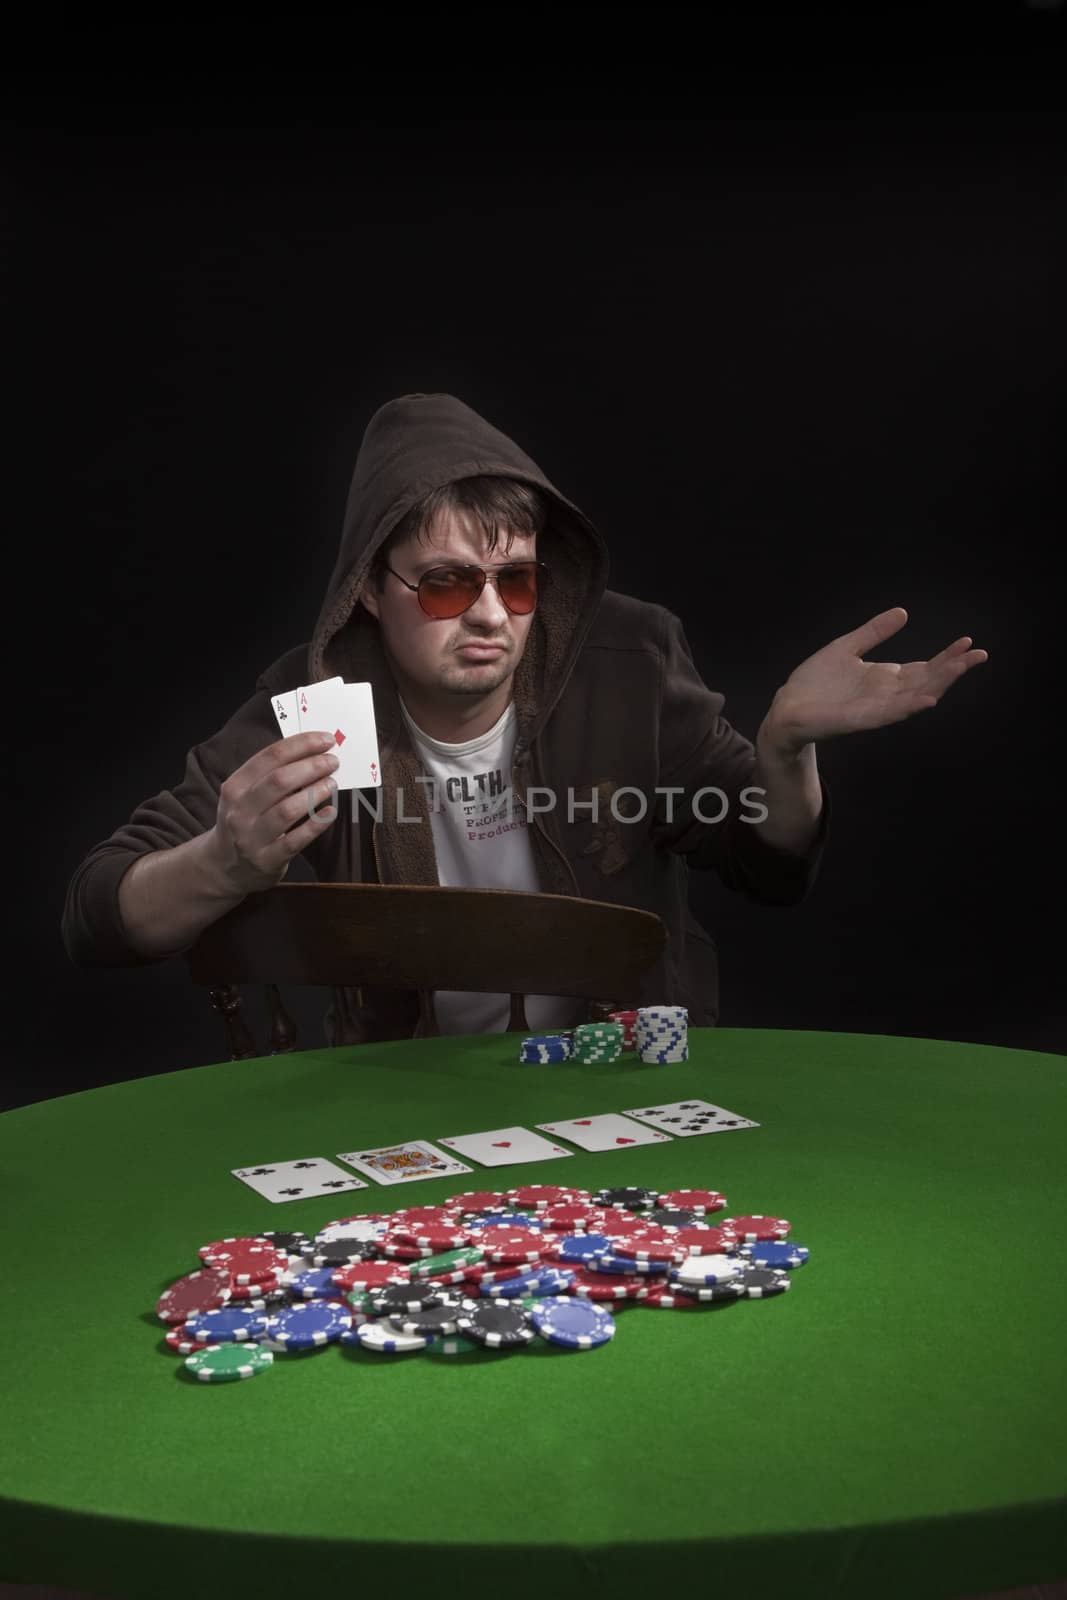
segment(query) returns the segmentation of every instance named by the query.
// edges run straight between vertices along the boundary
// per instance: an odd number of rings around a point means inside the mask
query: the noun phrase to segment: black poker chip
[[[264,1231],[256,1237],[267,1241],[276,1249],[281,1250],[293,1256],[301,1256],[313,1241],[304,1233],[299,1231]]]
[[[788,1271],[767,1267],[757,1266],[744,1261],[741,1264],[741,1294],[748,1298],[767,1298],[787,1291],[791,1286],[791,1279]]]
[[[456,1328],[460,1335],[491,1348],[505,1348],[528,1344],[536,1335],[526,1308],[506,1300],[484,1299],[460,1310],[456,1316]]]
[[[665,1284],[656,1284],[649,1293],[654,1293],[661,1288],[663,1293],[680,1300],[693,1301],[705,1304],[734,1303],[745,1296],[740,1278],[733,1278],[725,1281],[701,1285],[683,1283],[675,1279],[670,1280]]]
[[[696,1211],[690,1209],[654,1207],[643,1216],[651,1226],[674,1227],[689,1226],[704,1220]]]
[[[423,1280],[414,1280],[404,1283],[389,1285],[369,1291],[370,1309],[375,1316],[388,1316],[394,1314],[417,1312],[442,1303],[443,1295],[442,1286]]]
[[[457,1331],[456,1322],[458,1313],[465,1308],[473,1308],[474,1302],[462,1299],[450,1304],[440,1304],[415,1312],[405,1312],[391,1315],[388,1320],[403,1333],[425,1335],[453,1334]]]
[[[313,1244],[308,1257],[315,1267],[339,1267],[351,1263],[377,1259],[377,1248],[374,1242],[356,1238],[342,1236],[326,1241]]]
[[[645,1211],[655,1206],[658,1196],[656,1191],[641,1186],[628,1186],[602,1189],[594,1196],[594,1204],[607,1207]]]

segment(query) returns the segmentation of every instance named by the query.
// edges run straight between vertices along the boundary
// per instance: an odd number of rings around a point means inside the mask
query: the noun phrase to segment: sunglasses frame
[[[535,610],[540,599],[540,584],[550,582],[550,573],[547,564],[539,560],[506,563],[497,569],[488,570],[472,563],[443,564],[429,569],[421,575],[418,583],[410,583],[385,562],[385,568],[410,590],[416,592],[421,610],[433,620],[449,620],[463,614],[478,603],[487,581],[494,580],[502,603],[511,615],[529,615]],[[469,603],[460,610],[441,617],[429,611],[424,603],[421,588],[423,581],[440,571],[478,573],[481,580],[477,593]],[[534,603],[528,612],[515,611],[509,606],[500,589],[498,579],[501,572],[530,567],[535,569],[538,588]]]

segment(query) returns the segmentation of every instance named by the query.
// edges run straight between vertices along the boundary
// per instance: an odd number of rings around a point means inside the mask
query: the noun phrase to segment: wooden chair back
[[[603,902],[553,894],[430,886],[297,882],[253,894],[205,930],[185,954],[193,982],[208,988],[211,1005],[222,1017],[230,1059],[245,1059],[261,1054],[242,1015],[239,984],[264,983],[271,1021],[271,1055],[296,1049],[296,1027],[281,1000],[278,984],[361,988],[365,985],[418,992],[423,1035],[439,1035],[432,991],[438,989],[510,994],[509,1030],[529,1031],[523,1002],[527,994],[558,994],[587,999],[591,1018],[634,1003],[640,980],[663,952],[667,929],[654,913]]]

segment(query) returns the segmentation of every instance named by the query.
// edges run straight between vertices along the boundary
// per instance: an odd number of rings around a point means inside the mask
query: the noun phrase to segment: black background
[[[678,612],[705,680],[727,696],[725,716],[750,738],[791,668],[833,638],[898,603],[910,622],[875,658],[914,661],[969,633],[991,655],[929,712],[892,727],[823,743],[817,755],[835,799],[834,833],[813,896],[789,911],[743,902],[708,876],[692,878],[692,909],[721,945],[722,1024],[925,1036],[1062,1051],[1062,690],[1064,146],[1062,12],[1035,6],[1006,9],[945,39],[852,36],[846,21],[764,28],[698,48],[669,9],[655,38],[615,19],[611,50],[590,31],[563,50],[538,32],[477,62],[459,47],[439,73],[429,35],[417,63],[370,37],[289,68],[244,57],[81,74],[20,63],[6,94],[9,352],[15,397],[7,605],[15,800],[6,849],[14,938],[5,1095],[7,1105],[220,1059],[222,1028],[177,962],[110,971],[74,969],[59,938],[64,892],[76,865],[147,797],[180,781],[186,751],[224,723],[271,660],[310,634],[335,555],[348,481],[366,422],[385,400],[416,389],[453,392],[518,441],[602,529],[612,555],[611,585]],[[305,1047],[319,1044],[327,994],[290,993]],[[250,1019],[265,1040],[259,995],[250,991]]]

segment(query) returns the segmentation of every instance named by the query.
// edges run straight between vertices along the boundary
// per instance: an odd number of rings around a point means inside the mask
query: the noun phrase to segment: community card
[[[515,1126],[482,1133],[443,1138],[438,1141],[484,1166],[497,1166],[571,1156],[575,1153],[520,1126]]]
[[[470,1173],[473,1169],[451,1155],[444,1154],[428,1141],[415,1140],[389,1146],[339,1154],[338,1158],[382,1184],[387,1185],[466,1173]]]
[[[669,1141],[669,1135],[639,1124],[620,1114],[601,1114],[592,1116],[536,1125],[540,1129],[556,1137],[568,1140],[589,1151],[600,1151],[620,1149],[636,1145]]]
[[[364,1189],[369,1186],[324,1158],[306,1158],[262,1165],[251,1168],[232,1169],[232,1174],[253,1188],[257,1194],[275,1203],[333,1194],[350,1190]]]
[[[700,1099],[692,1099],[629,1110],[624,1114],[674,1136],[688,1136],[761,1126],[756,1122]]]

